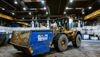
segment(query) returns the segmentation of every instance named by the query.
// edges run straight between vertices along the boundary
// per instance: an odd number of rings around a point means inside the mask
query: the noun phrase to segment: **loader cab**
[[[67,18],[61,18],[63,19],[58,19],[58,22],[57,20],[58,27],[65,27],[67,31],[68,29],[69,31],[69,19]]]

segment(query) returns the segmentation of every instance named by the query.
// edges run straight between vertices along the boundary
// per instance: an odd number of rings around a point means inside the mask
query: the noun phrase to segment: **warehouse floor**
[[[62,52],[57,52],[53,49],[51,49],[51,51],[47,53],[41,55],[33,56],[34,57],[100,57],[100,41],[90,40],[83,40],[82,42],[82,46],[79,48],[73,48],[71,44],[69,44],[68,49],[66,51]],[[0,48],[0,57],[29,57],[29,56],[21,52],[16,50],[17,49],[14,49],[12,45],[5,45],[1,47]]]

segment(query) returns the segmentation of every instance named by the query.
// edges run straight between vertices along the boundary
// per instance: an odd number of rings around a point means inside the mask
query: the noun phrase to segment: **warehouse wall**
[[[87,34],[94,34],[99,36],[99,40],[100,38],[100,17],[98,17],[98,18],[86,20],[86,23],[83,29],[88,29],[85,31]],[[83,31],[84,31],[85,30],[83,30]]]
[[[100,25],[100,17],[98,17],[97,20],[97,24],[95,25]]]

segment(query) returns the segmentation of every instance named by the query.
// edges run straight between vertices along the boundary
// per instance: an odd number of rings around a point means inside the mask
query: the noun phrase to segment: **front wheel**
[[[56,50],[62,52],[60,51],[65,51],[67,49],[68,43],[68,39],[66,35],[64,34],[61,34],[57,35],[57,36],[54,41],[54,46]]]
[[[80,47],[81,45],[81,38],[82,38],[81,34],[77,34],[73,40],[72,43],[74,47]]]

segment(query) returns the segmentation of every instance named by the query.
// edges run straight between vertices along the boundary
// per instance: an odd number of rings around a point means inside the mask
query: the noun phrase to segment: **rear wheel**
[[[2,39],[0,37],[0,45],[2,45]]]
[[[65,51],[67,49],[68,43],[68,39],[66,35],[64,34],[61,34],[57,35],[57,36],[54,41],[54,46],[57,51]]]
[[[98,40],[100,40],[99,37],[98,35]]]
[[[73,40],[72,43],[74,47],[80,47],[81,45],[81,38],[82,38],[81,34],[77,34]]]

